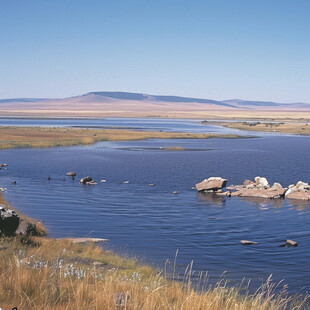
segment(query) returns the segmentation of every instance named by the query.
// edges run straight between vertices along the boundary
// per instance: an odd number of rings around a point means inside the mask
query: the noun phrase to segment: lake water
[[[247,200],[239,198],[217,198],[198,194],[191,186],[209,176],[219,176],[227,178],[229,184],[241,184],[245,178],[253,178],[258,175],[267,177],[270,183],[279,182],[285,187],[300,180],[310,182],[310,145],[308,137],[271,135],[250,139],[168,140],[157,140],[122,142],[103,142],[90,146],[82,146],[66,148],[0,150],[0,162],[9,163],[8,170],[0,170],[0,187],[7,187],[6,199],[22,213],[44,221],[51,237],[87,236],[111,239],[108,246],[118,253],[134,256],[162,268],[168,258],[173,264],[175,254],[178,249],[177,269],[181,276],[192,259],[196,273],[208,270],[210,283],[215,283],[225,271],[224,278],[230,280],[232,284],[241,282],[243,278],[250,279],[256,288],[272,273],[275,283],[283,279],[291,292],[307,292],[310,288],[310,207],[308,203],[293,203],[286,200]],[[94,186],[84,186],[64,176],[67,171],[77,171],[78,178],[89,175],[99,183]],[[300,242],[297,248],[279,247],[287,238]],[[258,246],[244,246],[239,243],[243,239],[258,241]],[[165,151],[164,147],[183,147],[185,151]],[[100,183],[100,179],[106,179],[107,183]],[[161,124],[162,129],[170,126]],[[12,181],[18,182],[13,186]]]

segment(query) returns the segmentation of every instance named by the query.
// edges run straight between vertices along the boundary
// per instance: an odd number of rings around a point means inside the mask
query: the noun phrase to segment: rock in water
[[[13,236],[15,232],[19,225],[20,220],[18,215],[17,215],[15,211],[8,209],[7,209],[5,205],[0,205],[0,234],[6,236]]]
[[[241,245],[256,245],[259,243],[257,242],[252,241],[244,240],[239,241],[243,244]]]
[[[93,181],[93,180],[90,176],[86,176],[88,177],[85,177],[81,179],[80,178],[80,183],[85,184]]]
[[[298,242],[291,240],[287,239],[285,243],[280,246],[282,247],[286,247],[284,246],[290,247],[294,247],[298,246]]]
[[[226,186],[227,182],[227,179],[223,179],[220,177],[211,177],[207,179],[206,179],[201,182],[196,184],[196,187],[197,191],[201,191],[210,190],[215,191],[221,189]]]
[[[67,176],[75,177],[77,175],[76,172],[67,172],[66,175]]]

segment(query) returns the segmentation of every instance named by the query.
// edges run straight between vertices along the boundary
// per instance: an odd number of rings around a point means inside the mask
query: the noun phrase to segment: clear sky
[[[29,97],[64,97],[77,95],[92,91],[126,91],[156,94],[165,94],[216,99],[237,98],[255,100],[269,100],[285,102],[310,102],[310,0],[122,0],[0,0],[0,98]]]

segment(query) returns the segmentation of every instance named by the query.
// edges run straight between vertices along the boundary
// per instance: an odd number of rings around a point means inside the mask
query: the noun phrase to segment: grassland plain
[[[197,139],[220,138],[240,138],[240,136],[231,134],[221,135],[223,134],[201,133],[164,132],[146,131],[138,131],[123,129],[86,129],[64,128],[36,127],[0,127],[0,149],[23,148],[44,148],[62,146],[87,145],[102,141],[142,140],[147,139]]]

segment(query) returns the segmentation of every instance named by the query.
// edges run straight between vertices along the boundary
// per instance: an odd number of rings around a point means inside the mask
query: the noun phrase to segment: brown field
[[[239,136],[235,135],[203,134],[190,133],[168,132],[137,131],[122,129],[83,129],[61,128],[33,127],[0,127],[0,149],[19,148],[42,148],[62,146],[68,146],[94,144],[95,142],[102,141],[140,140],[149,139],[197,139],[220,138],[238,138]]]
[[[294,122],[279,122],[275,123],[257,122],[222,122],[216,123],[225,127],[236,129],[249,131],[272,132],[287,133],[291,134],[306,135],[310,135],[310,122],[302,121],[298,123]],[[216,124],[213,121],[212,124]]]

